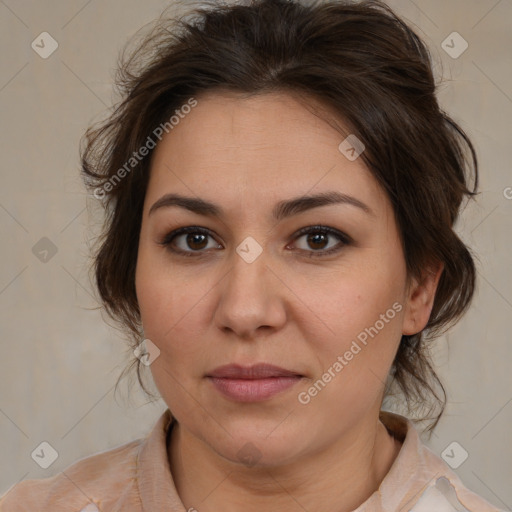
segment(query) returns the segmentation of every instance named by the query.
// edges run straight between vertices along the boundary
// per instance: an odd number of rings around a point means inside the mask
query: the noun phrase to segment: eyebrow
[[[307,195],[281,201],[276,204],[273,209],[272,215],[275,220],[279,221],[283,219],[317,207],[335,204],[344,204],[353,206],[360,209],[369,215],[376,216],[376,214],[364,203],[355,197],[335,191],[331,191],[313,195]],[[148,213],[148,217],[158,209],[166,207],[177,206],[198,214],[206,216],[211,216],[219,218],[223,216],[223,211],[221,207],[213,203],[200,198],[189,197],[178,194],[171,193],[163,196],[152,205]]]

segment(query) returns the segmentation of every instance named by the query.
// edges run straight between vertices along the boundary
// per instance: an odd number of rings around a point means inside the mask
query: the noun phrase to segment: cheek
[[[373,272],[367,268],[362,268],[360,272],[351,267],[350,272],[344,272],[340,275],[327,276],[322,282],[316,280],[316,285],[312,286],[311,281],[305,280],[297,294],[302,297],[304,301],[316,315],[310,314],[310,318],[317,317],[324,327],[323,332],[332,334],[334,338],[343,339],[356,336],[365,329],[373,325],[397,302],[403,306],[404,297],[402,279],[397,277],[396,279],[388,273]],[[395,307],[388,315],[397,323],[397,312]]]
[[[187,300],[188,296],[183,297],[180,288],[179,277],[172,272],[172,267],[165,263],[160,250],[155,250],[151,245],[147,235],[145,236],[143,230],[139,247],[135,281],[137,298],[145,334],[149,337],[159,338],[183,317],[185,313],[185,305],[183,300]]]
[[[328,333],[322,336],[315,336],[312,329],[307,335],[311,343],[310,349],[315,353],[318,363],[316,367],[318,371],[302,390],[303,394],[299,398],[300,403],[311,401],[311,405],[321,416],[323,411],[327,411],[341,423],[347,421],[346,411],[351,410],[354,418],[365,412],[380,399],[401,337],[401,321],[404,309],[398,292],[391,283],[383,283],[382,287],[377,288],[373,283],[359,279],[352,284],[347,280],[342,287],[331,290],[329,302],[319,298],[324,307],[322,316],[329,328],[322,331]]]
[[[386,378],[400,340],[403,311],[403,276],[384,271],[382,267],[369,265],[369,260],[365,260],[367,264],[357,269],[353,266],[350,272],[339,274],[323,281],[323,287],[314,287],[304,281],[301,296],[308,297],[307,304],[317,315],[309,314],[310,322],[302,321],[305,336],[311,341],[312,348],[317,355],[321,372],[329,371],[340,376],[331,388],[344,388],[355,396],[359,396],[364,388],[377,390]]]
[[[188,361],[198,357],[198,353],[201,349],[201,341],[205,339],[200,332],[200,327],[208,316],[207,306],[208,291],[215,283],[209,283],[205,276],[201,277],[193,276],[189,273],[171,272],[154,258],[150,260],[142,253],[137,265],[136,282],[137,297],[145,336],[156,344],[160,350],[163,362],[170,368],[175,368],[179,371],[187,366]]]
[[[205,336],[200,336],[195,318],[201,313],[202,304],[201,299],[204,295],[204,289],[196,279],[193,287],[182,282],[179,276],[171,275],[155,265],[145,265],[145,260],[141,257],[136,280],[137,295],[145,337],[151,340],[160,350],[159,357],[151,364],[150,369],[155,384],[164,400],[172,409],[183,417],[198,413],[194,409],[195,401],[182,399],[194,388],[193,379],[201,377],[201,370],[208,365],[202,359],[205,355],[204,347],[199,343]]]

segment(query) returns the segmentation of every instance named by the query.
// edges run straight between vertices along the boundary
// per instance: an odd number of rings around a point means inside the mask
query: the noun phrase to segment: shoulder
[[[91,496],[102,497],[103,503],[99,503],[95,499],[95,504],[101,509],[102,505],[109,507],[114,504],[113,497],[118,501],[120,496],[136,495],[137,456],[144,439],[139,439],[110,450],[98,453],[79,460],[54,476],[48,478],[36,480],[26,480],[13,486],[0,497],[0,512],[16,512],[40,510],[50,510],[54,512],[74,510],[79,511],[92,503]],[[85,510],[95,510],[91,507]]]
[[[394,510],[407,510],[411,512],[456,512],[460,511],[469,512],[499,512],[499,509],[468,489],[457,475],[448,465],[445,461],[431,450],[420,440],[418,432],[411,421],[402,416],[388,412],[381,411],[380,418],[393,436],[402,442],[402,447],[396,460],[381,487],[382,500],[388,506],[383,508]],[[402,489],[401,493],[397,493],[397,489]]]
[[[435,510],[437,512],[503,512],[482,498],[465,487],[461,482],[447,476],[440,476],[431,482],[427,488],[421,495],[413,507],[409,512],[431,512]]]
[[[421,448],[423,455],[423,459],[426,470],[435,471],[436,477],[431,480],[428,486],[410,512],[428,512],[435,510],[438,512],[455,512],[459,511],[476,512],[501,512],[498,508],[467,488],[455,472],[438,456],[427,447],[424,444]]]

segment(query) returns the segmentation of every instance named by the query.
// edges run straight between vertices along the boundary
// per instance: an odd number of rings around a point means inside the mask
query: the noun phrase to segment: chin
[[[223,457],[232,462],[241,464],[247,467],[268,467],[285,465],[291,462],[298,456],[308,451],[309,444],[304,434],[311,430],[300,428],[300,423],[295,420],[295,425],[289,423],[285,425],[282,418],[257,419],[245,416],[235,421],[224,421],[218,418],[219,422],[227,431],[218,426],[217,433],[213,434],[211,429],[206,429],[200,435],[207,444],[216,452]]]
[[[220,455],[231,462],[236,463],[248,468],[267,468],[285,465],[291,462],[298,454],[295,452],[296,446],[290,442],[284,443],[278,440],[272,440],[261,438],[246,437],[237,437],[226,445],[216,446],[211,447]]]

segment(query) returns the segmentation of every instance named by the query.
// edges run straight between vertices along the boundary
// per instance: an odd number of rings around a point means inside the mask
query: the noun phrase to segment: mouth
[[[260,363],[247,367],[232,364],[223,366],[216,369],[206,375],[216,390],[229,399],[240,402],[254,402],[267,400],[278,394],[288,390],[302,380],[305,376],[300,373],[264,363]]]

